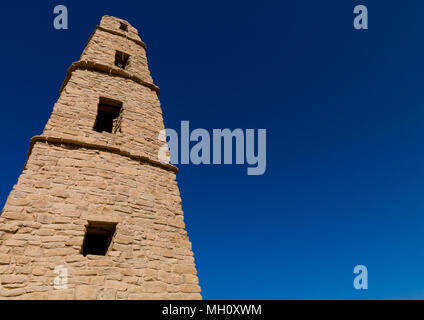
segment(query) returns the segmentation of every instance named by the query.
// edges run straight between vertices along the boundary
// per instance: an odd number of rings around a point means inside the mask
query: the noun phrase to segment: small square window
[[[126,23],[120,22],[120,30],[127,31],[128,31],[128,25]]]
[[[118,66],[119,68],[126,69],[124,68],[128,65],[129,57],[130,57],[129,55],[119,51],[116,51],[115,58],[115,66]]]
[[[93,221],[89,221],[83,243],[81,253],[85,256],[89,254],[92,255],[101,255],[105,256],[110,246],[111,242],[116,230],[116,223],[104,222]]]
[[[106,98],[101,97],[99,101],[98,107],[98,111],[94,126],[94,131],[101,132],[106,132],[113,133],[120,132],[121,116],[120,118],[122,107],[122,102]]]

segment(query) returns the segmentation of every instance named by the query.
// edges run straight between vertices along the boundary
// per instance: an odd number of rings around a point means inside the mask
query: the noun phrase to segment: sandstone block
[[[0,264],[9,264],[10,260],[10,256],[6,254],[0,254]]]
[[[77,285],[75,289],[75,299],[80,300],[93,300],[97,298],[99,290],[98,288],[93,286],[87,285]]]
[[[27,276],[19,275],[3,275],[1,278],[2,285],[3,284],[18,283],[22,283],[28,281],[28,277]]]

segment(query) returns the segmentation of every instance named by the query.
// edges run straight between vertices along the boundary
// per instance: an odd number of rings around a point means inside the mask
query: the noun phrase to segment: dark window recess
[[[126,23],[120,22],[120,30],[127,31],[128,31],[128,25]]]
[[[115,58],[115,66],[120,67],[118,68],[126,69],[124,68],[128,65],[129,57],[130,57],[129,55],[119,51],[116,51]]]
[[[90,221],[87,227],[86,232],[83,243],[82,249],[82,253],[85,257],[87,254],[94,255],[106,255],[116,229],[116,223],[102,222],[95,222]]]
[[[106,132],[113,133],[120,132],[121,126],[121,120],[122,102],[106,98],[100,98],[97,115],[95,122],[94,128],[93,129],[98,132]]]

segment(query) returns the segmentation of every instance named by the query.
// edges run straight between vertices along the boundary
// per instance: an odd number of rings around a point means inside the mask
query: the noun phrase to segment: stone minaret
[[[164,127],[161,108],[158,98],[158,87],[154,85],[148,69],[145,44],[141,40],[136,29],[126,21],[105,15],[90,38],[79,61],[71,64],[50,118],[42,134],[31,139],[26,166],[8,198],[0,218],[0,299],[201,299],[191,245],[185,230],[175,167],[158,161],[158,152],[163,142],[158,140],[159,133]]]

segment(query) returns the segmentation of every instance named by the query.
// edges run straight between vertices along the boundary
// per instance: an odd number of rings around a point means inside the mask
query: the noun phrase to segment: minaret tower
[[[158,97],[159,88],[153,84],[146,58],[146,47],[135,29],[126,21],[105,15],[90,38],[79,60],[71,65],[60,91],[60,96],[42,134],[31,139],[26,166],[10,194],[0,217],[0,299],[201,299],[191,245],[186,232],[176,178],[177,167],[158,161],[158,152],[163,142],[158,139],[159,132],[164,128],[162,113]]]

